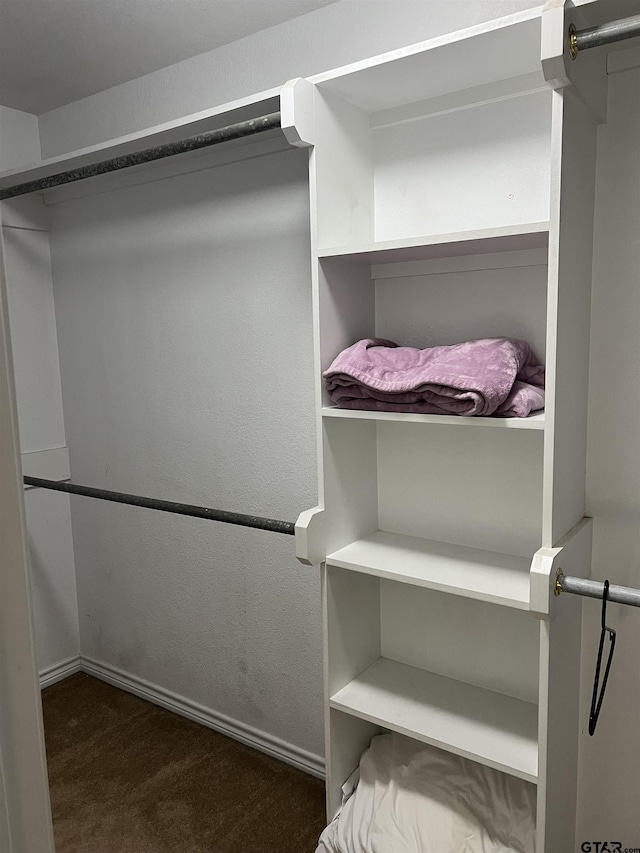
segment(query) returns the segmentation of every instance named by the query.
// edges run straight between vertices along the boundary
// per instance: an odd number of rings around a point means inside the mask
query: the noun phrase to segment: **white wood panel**
[[[315,118],[316,144],[314,156],[317,214],[317,234],[319,247],[344,243],[358,243],[371,241],[373,237],[373,178],[371,140],[368,114],[329,94],[315,92],[316,114]]]
[[[404,124],[377,129],[373,132],[375,189],[375,240],[384,241],[424,235],[515,225],[546,220],[549,215],[549,159],[551,120],[551,91],[541,91],[523,97],[493,102]]]
[[[483,253],[498,253],[547,247],[548,243],[548,221],[521,223],[446,233],[425,234],[420,236],[405,237],[359,245],[343,245],[319,249],[319,257],[335,257],[348,255],[354,260],[374,264],[392,263],[472,255]]]
[[[79,614],[71,518],[70,495],[44,489],[25,487],[24,496],[28,529],[32,602],[38,667],[42,671],[79,654]],[[61,453],[52,452],[53,459],[46,460],[47,453],[36,454],[43,457],[39,466],[43,469],[42,476],[47,477],[46,465],[51,465],[52,479],[57,479],[56,474],[64,473],[65,451]]]
[[[549,255],[547,366],[545,449],[543,546],[551,547],[583,518],[585,506],[585,474],[590,327],[590,311],[595,180],[596,128],[579,101],[554,92],[554,130],[552,227]]]
[[[349,423],[336,420],[323,425],[323,444],[326,550],[333,551],[376,530],[378,526],[376,451],[376,424],[365,422]]]
[[[321,445],[320,449],[322,493],[326,512],[325,517],[326,547],[333,550],[377,528],[376,424],[361,422],[360,427],[349,435],[348,424],[324,423],[320,420]],[[375,292],[366,267],[353,263],[350,259],[339,258],[322,261],[317,267],[317,290],[319,326],[319,336],[316,366],[317,396],[326,405],[328,397],[321,374],[340,351],[360,338],[371,336],[374,332]]]
[[[54,845],[46,767],[46,757],[33,634],[29,565],[19,452],[18,428],[6,291],[2,223],[0,218],[0,484],[0,563],[2,567],[2,594],[0,598],[0,692],[2,707],[0,718],[0,772],[2,776],[0,810],[7,820],[0,820],[0,828],[7,853],[30,851],[53,853]]]
[[[320,567],[321,599],[322,658],[323,696],[323,720],[324,754],[326,771],[325,802],[326,816],[330,819],[334,816],[331,808],[336,780],[331,770],[332,758],[332,738],[330,710],[329,701],[331,693],[329,686],[329,620],[327,564],[323,562]]]
[[[437,97],[405,104],[398,107],[382,110],[372,114],[372,129],[403,122],[408,123],[429,116],[433,116],[507,99],[530,94],[536,91],[548,91],[548,86],[543,79],[539,69],[532,73],[495,81],[451,92]]]
[[[326,593],[328,652],[328,688],[330,696],[355,678],[380,656],[381,642],[380,605],[380,585],[376,578],[328,567]]]
[[[469,417],[434,415],[426,415],[398,412],[383,412],[340,409],[333,407],[323,407],[322,412],[322,418],[332,418],[391,421],[393,422],[420,423],[427,425],[467,426],[476,427],[490,427],[531,430],[543,430],[545,421],[544,414],[533,414],[526,418],[509,418]]]
[[[535,705],[503,696],[392,661],[381,658],[358,678],[331,698],[331,706],[364,719],[531,782],[537,782],[537,709]]]
[[[633,46],[607,54],[607,74],[611,75],[635,69],[640,67],[640,47]]]
[[[55,315],[49,240],[49,235],[41,231],[4,228],[4,239],[6,258],[8,300],[13,337],[12,343],[17,392],[18,414],[22,452],[36,451],[64,445],[65,439],[56,319]]]
[[[41,196],[27,195],[1,202],[3,227],[8,228],[15,228],[44,231],[48,231],[50,226],[49,217],[49,212],[44,205]]]
[[[383,579],[380,583],[381,654],[388,658],[524,701],[537,703],[539,670],[538,622],[527,613],[510,607],[505,607]]]
[[[0,189],[49,176],[144,149],[179,140],[233,123],[279,110],[279,89],[272,89],[247,98],[240,99],[223,105],[115,139],[110,141],[44,160],[27,168],[12,169],[0,173]],[[90,180],[104,182],[108,175]]]
[[[328,820],[332,819],[341,803],[341,786],[358,765],[360,757],[379,727],[329,709],[329,698],[333,693],[370,665],[380,654],[380,615],[379,582],[373,578],[362,578],[352,573],[322,565],[321,569],[323,612],[323,643],[325,710],[325,754],[327,779],[326,790],[326,809]],[[353,619],[354,607],[359,618]]]
[[[384,54],[310,78],[323,91],[329,91],[362,108],[373,112],[512,77],[540,72],[540,10],[534,9],[453,33]]]
[[[469,598],[524,610],[529,607],[529,577],[530,559],[502,554],[379,531],[326,556],[328,564],[359,572]]]
[[[511,268],[476,270],[381,280],[376,281],[376,336],[392,340],[401,345],[420,347],[448,345],[481,338],[508,337],[528,340],[538,358],[544,362],[546,329],[547,266],[522,266]]]
[[[582,599],[576,595],[562,594],[559,598],[552,595],[551,614],[540,623],[540,689],[539,750],[541,783],[538,794],[537,830],[540,850],[574,850],[575,820],[577,796],[579,731],[587,724],[580,721],[580,675]],[[568,536],[559,543],[561,550],[553,564],[549,587],[555,581],[555,566],[561,567],[566,575],[582,577],[590,573],[592,524],[585,520]]]
[[[423,260],[376,263],[371,265],[371,276],[375,281],[390,278],[400,278],[414,276],[425,276],[485,270],[494,270],[533,266],[547,266],[547,249],[548,233],[532,234],[533,239],[539,238],[544,244],[544,248],[534,248],[480,253],[472,255],[463,255]],[[483,246],[492,244],[490,240],[482,243]]]
[[[334,818],[342,800],[341,787],[353,772],[358,768],[362,754],[368,747],[373,737],[382,731],[381,726],[331,708],[330,713],[330,744],[327,754],[327,817],[329,821]]]
[[[320,262],[318,272],[320,343],[319,362],[318,369],[319,373],[327,369],[338,353],[360,339],[375,335],[375,290],[371,281],[368,268],[358,265],[349,259],[339,258]],[[329,402],[322,378],[318,374],[318,380],[322,385],[323,399],[325,404]]]
[[[60,447],[47,450],[26,453],[22,453],[22,469],[25,476],[62,481],[70,478],[70,471],[69,452],[67,447]]]
[[[462,429],[456,426],[427,429],[421,424],[378,421],[378,529],[494,551],[530,557],[541,544],[542,435],[540,431],[485,429]],[[358,421],[347,421],[344,427],[354,427]]]

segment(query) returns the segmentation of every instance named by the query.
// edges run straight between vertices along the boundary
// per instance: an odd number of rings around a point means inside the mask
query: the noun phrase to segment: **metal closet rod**
[[[571,58],[575,59],[581,51],[635,37],[640,35],[640,14],[591,28],[578,31],[573,24],[569,29],[569,45]]]
[[[0,190],[0,200],[3,200],[120,170],[233,140],[257,134],[281,127],[281,112],[275,112],[260,117],[233,124],[211,131],[128,154],[9,187]]]
[[[64,482],[24,476],[24,485],[63,492],[176,514],[191,516],[220,522],[276,532],[288,535],[295,535],[295,523],[215,509],[106,490]]]
[[[564,592],[594,598],[603,599],[604,583],[581,578],[566,576],[559,570],[555,583],[555,594],[559,595]],[[608,601],[619,603],[636,607],[640,607],[640,590],[611,584],[608,593]]]

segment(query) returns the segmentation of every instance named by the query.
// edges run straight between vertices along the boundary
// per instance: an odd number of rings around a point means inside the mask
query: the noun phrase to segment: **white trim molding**
[[[41,670],[39,674],[41,690],[48,687],[76,673],[81,671],[81,661],[79,655],[75,655]]]
[[[116,667],[84,655],[80,655],[61,662],[40,672],[41,687],[47,687],[77,672],[83,672],[152,703],[219,732],[224,735],[319,778],[325,778],[325,766],[322,758],[272,735],[238,721]]]

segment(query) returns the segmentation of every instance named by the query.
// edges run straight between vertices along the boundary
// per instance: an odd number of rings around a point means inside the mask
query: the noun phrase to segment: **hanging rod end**
[[[569,25],[568,32],[568,37],[569,53],[572,60],[574,60],[577,58],[579,51],[577,36],[577,29],[573,23]]]
[[[563,590],[562,582],[564,578],[563,570],[559,567],[557,570],[553,588],[555,597],[561,596],[560,595]]]

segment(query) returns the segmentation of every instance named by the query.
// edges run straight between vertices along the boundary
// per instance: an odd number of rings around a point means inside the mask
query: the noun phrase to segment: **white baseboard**
[[[136,695],[150,702],[215,730],[233,739],[258,750],[319,778],[325,778],[325,766],[321,757],[308,752],[260,730],[233,719],[154,684],[130,674],[118,668],[83,655],[80,657],[78,669],[121,689]]]
[[[325,778],[324,762],[321,757],[308,752],[267,733],[226,716],[118,668],[92,658],[81,655],[72,657],[44,669],[40,673],[40,687],[45,688],[81,671],[171,711],[208,727],[319,778]]]
[[[43,669],[39,674],[41,688],[45,688],[74,674],[81,671],[81,660],[79,655],[76,655]]]

